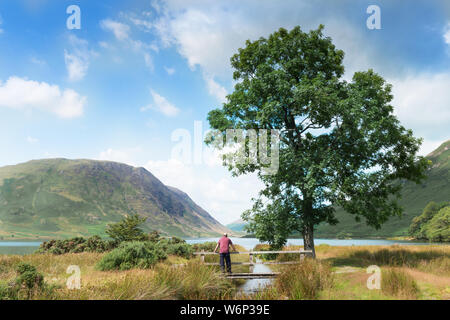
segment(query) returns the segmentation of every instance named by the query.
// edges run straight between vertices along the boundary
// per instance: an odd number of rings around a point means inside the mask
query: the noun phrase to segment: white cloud
[[[106,41],[101,41],[98,43],[100,47],[107,49],[111,47],[110,46]]]
[[[144,53],[144,56],[145,64],[149,69],[153,71],[154,69],[153,59],[152,58],[150,54],[146,53]]]
[[[143,150],[139,147],[134,147],[136,148],[122,149],[118,149],[108,148],[107,150],[100,152],[99,156],[95,159],[100,160],[102,160],[118,162],[127,164],[132,166],[136,166],[138,165],[134,162],[135,154]]]
[[[66,49],[64,52],[64,56],[67,70],[69,78],[69,80],[73,81],[77,81],[83,79],[87,72],[88,67],[88,63],[84,60],[79,57],[80,56],[69,54]]]
[[[262,187],[262,184],[255,175],[251,175],[236,177],[232,177],[226,169],[221,167],[211,167],[187,165],[178,160],[172,159],[167,161],[149,161],[144,167],[161,180],[164,184],[178,188],[186,193],[199,205],[224,224],[230,223],[240,218],[241,213],[252,206],[251,198],[257,196],[258,192]]]
[[[392,104],[394,107],[394,112],[405,127],[413,129],[415,135],[424,138],[425,142],[420,153],[425,154],[432,151],[432,147],[450,138],[450,132],[449,128],[450,120],[450,74],[415,74],[409,76],[404,79],[392,79],[387,81],[393,84],[393,91],[394,99]]]
[[[240,48],[244,46],[247,39],[255,40],[262,36],[267,36],[274,31],[282,27],[289,29],[300,24],[304,31],[317,28],[320,23],[326,24],[325,34],[331,36],[338,48],[346,51],[345,62],[347,75],[357,70],[375,67],[368,62],[374,61],[377,56],[370,43],[364,37],[364,27],[358,28],[343,19],[336,20],[331,8],[326,12],[317,12],[319,5],[311,5],[308,1],[288,0],[281,2],[263,2],[255,0],[241,1],[232,0],[228,1],[226,6],[219,2],[203,1],[187,1],[170,0],[162,2],[157,2],[162,13],[159,18],[151,22],[163,46],[174,46],[186,60],[191,69],[200,68],[203,72],[205,83],[210,94],[223,103],[226,89],[218,84],[217,80],[231,79],[230,57]],[[334,7],[329,2],[325,7]]]
[[[450,23],[448,23],[444,29],[444,32],[443,37],[446,44],[450,45]]]
[[[105,30],[112,32],[116,38],[117,39],[121,41],[125,40],[129,38],[130,28],[128,25],[109,19],[105,19],[100,22],[100,26]]]
[[[448,137],[447,139],[443,139],[435,141],[429,140],[424,140],[421,146],[419,153],[419,155],[424,156],[428,155],[429,154],[433,151],[437,149],[442,143],[448,140]]]
[[[164,68],[168,75],[172,75],[174,74],[176,70],[174,68],[164,67]]]
[[[141,113],[142,112],[149,110],[155,110],[169,117],[172,117],[178,115],[180,111],[177,107],[172,104],[164,97],[158,94],[158,93],[153,90],[150,90],[153,100],[154,104],[151,104],[140,108]]]
[[[100,22],[101,27],[105,30],[113,33],[117,40],[118,40],[127,47],[138,53],[142,54],[144,59],[145,64],[152,72],[154,69],[153,60],[151,55],[147,52],[150,51],[158,52],[160,50],[155,43],[150,43],[150,44],[143,42],[140,40],[136,40],[131,37],[131,31],[129,25],[116,21],[109,19],[105,19]],[[143,19],[141,22],[135,21],[136,19],[131,21],[136,24],[145,24]],[[107,48],[106,42],[102,41],[102,47]],[[128,17],[124,14],[121,14],[126,17]]]
[[[19,109],[36,109],[53,113],[62,118],[72,118],[82,116],[87,97],[80,96],[76,91],[70,89],[61,90],[58,85],[51,85],[47,83],[34,81],[17,77],[11,77],[4,83],[0,83],[0,107]]]
[[[150,21],[142,19],[132,17],[128,18],[131,20],[133,24],[139,27],[141,27],[144,31],[148,32],[153,28],[153,24]]]
[[[64,57],[69,79],[71,81],[78,81],[83,79],[87,73],[91,57],[95,53],[90,52],[88,48],[88,42],[73,35],[69,35],[69,43],[71,47],[70,51],[68,50],[64,50]]]
[[[216,82],[212,76],[210,76],[204,75],[204,78],[207,84],[208,90],[209,93],[216,98],[219,102],[223,103],[226,102],[226,97],[227,93],[226,89]]]
[[[31,144],[35,144],[39,142],[39,140],[30,136],[27,136],[26,141]]]
[[[31,57],[30,60],[30,62],[34,64],[39,66],[43,66],[46,65],[46,61],[44,60],[39,59],[35,57]]]

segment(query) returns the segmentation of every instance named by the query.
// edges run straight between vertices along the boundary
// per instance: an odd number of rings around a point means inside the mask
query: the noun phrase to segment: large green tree
[[[379,228],[391,216],[401,214],[402,209],[397,202],[400,192],[402,178],[418,182],[423,178],[428,163],[424,158],[415,156],[422,141],[414,137],[412,131],[404,128],[393,114],[391,87],[383,78],[371,70],[354,74],[351,82],[343,80],[344,69],[343,64],[344,52],[336,49],[329,37],[324,37],[322,26],[305,34],[299,26],[289,31],[282,28],[265,38],[248,42],[231,59],[236,85],[221,108],[210,111],[208,115],[210,126],[217,132],[226,133],[228,129],[263,129],[279,131],[279,170],[270,174],[264,174],[266,164],[249,161],[232,165],[228,163],[230,169],[236,175],[256,172],[265,185],[252,209],[243,214],[243,219],[249,222],[248,229],[260,239],[278,247],[286,243],[287,236],[296,230],[302,233],[305,249],[314,251],[314,227],[321,222],[337,223],[334,213],[336,206],[341,206],[358,220],[363,216],[369,225]],[[213,143],[215,138],[209,137],[206,142]],[[259,130],[259,139],[264,131]]]

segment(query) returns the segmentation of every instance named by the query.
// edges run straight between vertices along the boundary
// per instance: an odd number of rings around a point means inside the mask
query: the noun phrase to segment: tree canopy
[[[417,239],[429,240],[439,242],[450,242],[450,202],[435,203],[432,200],[424,209],[421,215],[418,216],[413,219],[409,229],[409,234]]]
[[[401,214],[402,209],[396,201],[400,194],[402,178],[418,182],[423,178],[428,161],[416,155],[422,141],[414,137],[413,132],[403,127],[393,113],[391,86],[379,75],[372,70],[355,73],[351,81],[344,80],[343,51],[335,48],[330,37],[324,36],[322,24],[318,29],[305,33],[298,26],[289,31],[282,28],[265,38],[247,42],[231,59],[236,85],[222,107],[209,112],[208,121],[213,129],[224,134],[230,129],[256,130],[261,143],[261,129],[276,130],[279,134],[279,169],[271,174],[263,173],[266,164],[249,161],[229,166],[235,175],[256,172],[265,185],[252,209],[243,214],[243,219],[249,222],[248,229],[260,239],[278,247],[282,246],[293,231],[300,231],[303,235],[305,249],[314,250],[313,234],[314,226],[322,222],[337,223],[334,213],[336,206],[340,206],[357,219],[364,217],[369,225],[379,228],[390,216]],[[206,142],[211,144],[214,140],[209,138]]]
[[[144,231],[138,227],[148,219],[135,214],[128,216],[124,217],[121,221],[113,224],[109,224],[105,232],[113,239],[118,243],[129,241],[143,241],[148,239],[148,236],[144,232]]]

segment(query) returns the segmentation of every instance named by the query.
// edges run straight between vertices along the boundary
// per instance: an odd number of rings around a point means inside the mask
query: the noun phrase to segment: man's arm
[[[230,243],[234,251],[237,252],[237,251],[233,243],[230,241]]]
[[[214,254],[216,252],[219,246],[219,244],[218,242],[214,250]]]

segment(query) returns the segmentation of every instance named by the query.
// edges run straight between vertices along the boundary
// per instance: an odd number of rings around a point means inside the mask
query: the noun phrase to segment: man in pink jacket
[[[220,249],[220,266],[223,273],[225,269],[224,260],[225,260],[227,268],[227,272],[231,274],[231,261],[230,257],[229,246],[231,245],[234,251],[237,251],[232,242],[228,237],[227,233],[224,233],[224,234],[219,240],[214,251],[215,253],[219,247]]]

